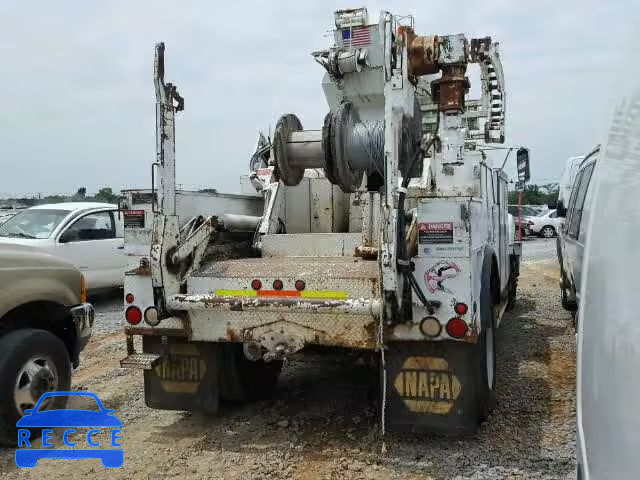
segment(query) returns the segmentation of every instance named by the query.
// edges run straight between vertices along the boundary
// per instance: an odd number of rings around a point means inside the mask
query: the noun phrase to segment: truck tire
[[[0,339],[0,444],[16,447],[16,423],[23,415],[23,411],[28,408],[33,408],[42,394],[49,391],[68,391],[71,383],[71,362],[66,347],[60,339],[50,332],[37,329],[21,329],[9,332]],[[52,403],[39,407],[45,409],[65,407],[67,397],[55,397]]]
[[[478,424],[487,419],[495,407],[496,401],[495,384],[496,386],[496,360],[495,337],[495,321],[490,282],[483,282],[481,290],[480,301],[480,318],[482,331],[475,346],[474,345],[477,360],[475,364],[478,370],[474,377],[476,380],[476,396],[478,403]]]
[[[219,394],[221,400],[231,403],[238,403],[256,400],[267,397],[275,390],[282,367],[282,361],[269,362],[248,360],[244,354],[242,344],[231,343],[222,346],[222,359],[219,372]]]
[[[573,314],[577,309],[577,303],[569,299],[568,291],[571,290],[573,293],[573,289],[562,267],[561,268],[561,279],[560,283],[561,297],[561,304],[563,308]]]

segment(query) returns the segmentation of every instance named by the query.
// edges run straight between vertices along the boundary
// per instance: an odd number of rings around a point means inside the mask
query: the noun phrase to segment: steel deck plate
[[[191,277],[244,278],[250,277],[263,278],[292,278],[302,276],[306,278],[341,279],[377,279],[379,275],[378,263],[374,260],[364,260],[354,257],[324,257],[320,258],[302,257],[268,257],[264,258],[248,258],[205,263],[200,269],[193,273]]]

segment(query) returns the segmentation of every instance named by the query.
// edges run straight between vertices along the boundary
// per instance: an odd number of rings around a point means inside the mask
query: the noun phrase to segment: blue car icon
[[[15,424],[18,428],[18,448],[15,453],[15,459],[17,467],[35,467],[39,459],[43,458],[64,459],[78,459],[99,458],[105,467],[112,468],[122,467],[124,460],[124,453],[120,443],[122,423],[114,414],[114,409],[106,409],[95,393],[87,392],[67,391],[63,392],[48,392],[43,394],[34,408],[25,410],[25,415]],[[86,397],[92,398],[97,404],[99,411],[69,408],[57,410],[49,410],[39,411],[40,406],[49,398],[54,396]],[[74,436],[74,441],[70,442],[70,435],[76,434],[74,427],[91,428],[86,435],[87,446],[96,448],[76,448],[54,449],[52,444],[48,442],[51,438],[51,427],[62,427],[66,429],[63,435],[64,444],[68,447],[74,447],[81,442],[83,437],[79,434]],[[101,429],[111,429],[111,448],[102,448],[98,442],[94,441],[93,436],[100,433]],[[33,448],[29,440],[30,429],[42,428],[42,448]],[[28,448],[19,448],[23,446]]]

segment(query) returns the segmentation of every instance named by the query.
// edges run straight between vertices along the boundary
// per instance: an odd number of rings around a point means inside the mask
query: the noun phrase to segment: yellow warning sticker
[[[444,358],[430,357],[408,357],[405,361],[400,372],[394,381],[394,388],[407,406],[410,411],[417,413],[427,413],[445,415],[449,413],[462,389],[459,379],[449,369],[448,362]]]
[[[201,358],[197,349],[194,345],[184,344],[175,344],[169,346],[169,351],[164,355],[159,363],[155,366],[154,371],[159,378],[163,389],[169,393],[196,393],[199,385],[206,373],[206,362]]]

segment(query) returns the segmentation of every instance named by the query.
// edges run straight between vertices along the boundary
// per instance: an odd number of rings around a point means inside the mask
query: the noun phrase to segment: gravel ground
[[[94,305],[95,313],[95,319],[92,332],[93,336],[98,336],[106,333],[110,333],[122,329],[124,322],[123,306],[124,302],[123,297],[123,292],[119,289],[108,293],[89,298],[89,301]]]
[[[532,237],[527,237],[523,243],[523,261],[527,262],[546,259],[557,259],[556,243],[556,238],[547,239]]]
[[[371,369],[331,357],[309,356],[294,359],[286,365],[276,397],[259,403],[227,409],[214,419],[181,412],[151,410],[144,406],[141,373],[119,369],[118,360],[125,355],[124,338],[120,331],[121,300],[116,298],[97,301],[96,332],[74,377],[74,388],[96,392],[108,408],[113,408],[126,427],[122,431],[125,462],[123,469],[106,471],[97,460],[43,461],[34,469],[18,471],[13,462],[13,449],[0,450],[0,472],[4,478],[36,478],[61,479],[91,477],[149,479],[184,478],[259,479],[570,479],[575,469],[574,449],[575,427],[574,379],[575,375],[575,349],[570,317],[560,306],[557,287],[558,271],[555,259],[555,240],[533,240],[525,243],[518,306],[506,315],[497,336],[498,401],[496,410],[476,436],[462,440],[435,436],[390,435],[385,439],[386,453],[382,454]]]

